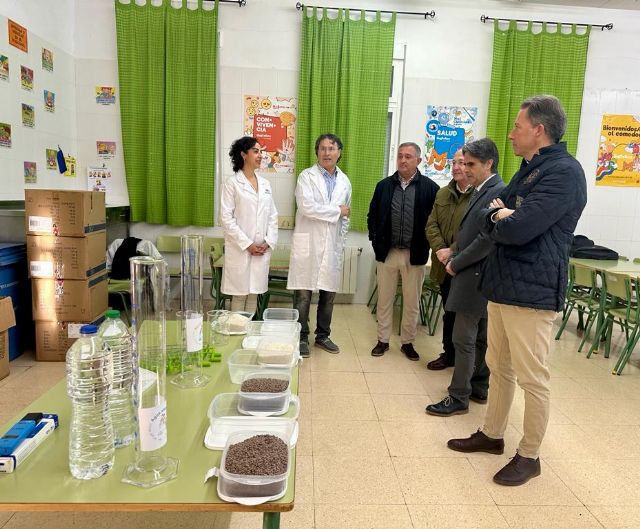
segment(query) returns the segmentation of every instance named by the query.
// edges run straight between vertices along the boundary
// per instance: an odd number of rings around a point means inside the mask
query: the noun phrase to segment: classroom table
[[[604,271],[616,273],[622,273],[630,275],[633,274],[640,275],[640,263],[637,263],[632,260],[627,261],[615,260],[602,260],[590,259],[574,258],[570,258],[570,263],[581,265],[588,268],[599,271]]]
[[[168,429],[167,456],[179,459],[178,476],[174,480],[146,489],[122,483],[121,479],[125,466],[135,458],[134,445],[117,449],[114,467],[103,477],[92,480],[77,480],[71,476],[68,466],[68,442],[71,408],[69,399],[66,395],[66,379],[62,380],[16,416],[14,420],[2,427],[4,432],[27,412],[58,413],[60,424],[59,428],[35,450],[12,474],[0,474],[0,511],[204,511],[217,512],[228,511],[263,512],[263,528],[278,529],[280,521],[280,513],[290,511],[294,508],[295,450],[292,451],[291,471],[285,496],[277,501],[255,506],[248,506],[225,502],[217,496],[217,479],[211,479],[204,484],[206,470],[220,464],[222,452],[207,449],[204,445],[204,437],[209,425],[207,410],[212,398],[219,393],[237,391],[239,386],[231,383],[226,362],[232,351],[240,346],[242,336],[231,336],[228,345],[218,348],[222,353],[222,362],[203,369],[212,379],[204,388],[182,389],[170,383],[171,375],[167,376]],[[291,388],[293,393],[298,393],[298,369],[292,375]]]

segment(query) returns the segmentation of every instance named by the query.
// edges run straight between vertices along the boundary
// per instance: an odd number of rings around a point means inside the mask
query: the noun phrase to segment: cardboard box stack
[[[32,309],[36,332],[36,359],[42,361],[64,361],[66,352],[75,338],[79,337],[79,329],[82,324],[100,322],[107,307],[108,297],[106,263],[106,214],[104,193],[84,191],[42,190],[25,190],[25,214],[27,238],[27,254],[29,273],[32,280]]]
[[[8,329],[16,325],[12,301],[10,297],[2,297],[0,300],[0,380],[9,375],[9,344]]]

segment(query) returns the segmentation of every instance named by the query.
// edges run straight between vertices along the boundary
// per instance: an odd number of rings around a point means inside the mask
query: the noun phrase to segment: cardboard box
[[[87,280],[47,279],[32,279],[32,305],[33,319],[37,321],[65,321],[90,322],[94,320],[107,310],[108,298],[107,274],[105,272]]]
[[[40,321],[35,324],[36,342],[36,361],[65,361],[67,351],[73,343],[80,335],[80,327],[88,323],[76,322],[52,321]],[[95,325],[100,325],[105,318],[102,316],[91,323]]]
[[[89,233],[106,230],[105,192],[28,189],[25,193],[25,211],[26,233],[30,235],[45,235],[83,237]]]
[[[106,269],[106,231],[89,233],[86,237],[57,237],[50,235],[33,236],[27,235],[27,254],[30,277],[38,278],[86,279]]]
[[[12,299],[9,297],[2,297],[0,300],[0,380],[9,375],[9,344],[8,329],[16,325],[15,317],[13,307]]]

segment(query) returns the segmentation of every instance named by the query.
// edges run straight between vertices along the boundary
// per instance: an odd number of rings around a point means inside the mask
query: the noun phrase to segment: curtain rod
[[[531,20],[515,19],[516,22],[536,23],[543,24],[545,23],[550,24],[571,25],[580,26],[589,26],[602,29],[601,31],[613,29],[613,23],[609,23],[604,25],[598,24],[573,23],[567,22],[542,21],[538,20]],[[487,21],[491,21],[495,20],[502,21],[511,21],[511,19],[489,17],[485,15],[481,15],[480,20],[484,23]]]
[[[320,8],[332,10],[337,10],[342,9],[356,11],[362,11],[375,13],[377,12],[390,14],[395,13],[399,15],[407,15],[422,16],[426,19],[429,18],[433,19],[436,14],[434,10],[427,12],[414,12],[398,11],[376,10],[366,9],[335,7],[321,6],[307,5],[297,2],[295,8],[300,11],[305,8]]]

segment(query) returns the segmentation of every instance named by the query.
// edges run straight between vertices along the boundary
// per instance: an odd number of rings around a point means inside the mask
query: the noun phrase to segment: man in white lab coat
[[[343,250],[348,230],[352,189],[349,179],[337,166],[343,147],[341,140],[335,134],[321,134],[316,141],[315,148],[318,163],[300,173],[295,191],[297,206],[296,220],[293,237],[287,289],[294,290],[294,306],[299,312],[299,321],[302,326],[300,337],[300,355],[309,356],[308,336],[309,332],[308,320],[311,297],[314,290],[319,290],[315,344],[329,353],[339,353],[339,348],[330,338],[330,328],[335,294],[339,287],[343,262]]]

